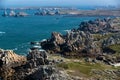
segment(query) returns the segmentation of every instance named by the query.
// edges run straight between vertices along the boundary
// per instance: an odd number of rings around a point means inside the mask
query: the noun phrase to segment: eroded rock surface
[[[25,65],[27,60],[26,57],[15,54],[12,50],[6,50],[0,49],[0,77],[1,77],[6,80],[10,77],[15,73],[15,70],[11,68],[14,68],[20,66]]]
[[[9,50],[2,50],[1,48],[0,53],[0,78],[3,80],[71,80],[70,76],[68,74],[63,71],[58,69],[53,65],[49,64],[50,61],[47,58],[48,56],[46,51],[42,51],[37,49],[31,50],[27,56],[28,57],[21,56],[14,53],[13,51]]]

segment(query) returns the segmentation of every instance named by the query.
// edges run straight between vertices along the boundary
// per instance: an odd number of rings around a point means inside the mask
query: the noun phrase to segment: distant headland
[[[32,10],[36,11],[32,14],[31,15],[43,16],[48,15],[60,15],[73,16],[77,16],[75,17],[82,16],[113,16],[117,17],[120,16],[119,12],[120,14],[120,9],[118,8],[100,8],[84,10],[77,8],[70,8],[64,7],[66,8],[62,7],[43,7],[39,8],[8,8],[4,9],[4,8],[0,10],[4,10],[3,16],[28,16],[29,13],[23,12],[16,13],[15,11],[18,10],[22,11],[23,10]],[[10,10],[10,11],[12,12],[8,13],[6,12]]]

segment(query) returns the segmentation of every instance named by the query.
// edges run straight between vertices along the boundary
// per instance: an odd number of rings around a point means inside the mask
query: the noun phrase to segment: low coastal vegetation
[[[78,62],[70,61],[71,62],[66,62],[58,64],[57,66],[60,68],[64,69],[68,71],[68,73],[75,74],[76,72],[80,74],[76,74],[77,76],[81,76],[81,74],[85,74],[83,75],[90,77],[92,76],[91,71],[94,69],[99,70],[112,69],[117,69],[111,66],[100,63],[96,63],[84,62],[86,61],[82,62]],[[70,72],[69,73],[69,71],[70,71]]]
[[[109,33],[104,35],[100,34],[93,34],[94,39],[98,40],[96,41],[102,40],[106,38],[108,38],[112,36],[113,35],[115,35],[113,33]]]
[[[100,70],[104,69],[105,65],[104,67],[100,65],[102,64],[91,64],[86,62],[82,63],[78,62],[67,62],[69,63],[64,63],[58,64],[58,67],[63,68],[65,68],[63,69],[70,71],[68,70],[73,70],[73,72],[78,72],[84,74],[88,76],[90,76],[90,73],[92,69],[100,69]],[[78,73],[77,75],[79,75]],[[72,73],[72,72],[71,71],[71,73]]]
[[[120,53],[120,44],[112,44],[114,45],[110,45],[109,48],[113,50],[117,53]]]
[[[107,71],[115,71],[120,69],[120,67],[115,67],[101,63],[93,63],[82,61],[84,62],[77,62],[72,61],[68,62],[64,62],[56,65],[58,66],[56,67],[60,67],[58,68],[63,69],[70,75],[78,77],[84,77],[89,78],[93,77],[91,78],[95,77],[98,78],[98,76],[99,76],[101,80],[105,79],[112,80],[113,80],[111,76],[110,77],[108,76],[109,75],[114,75],[112,73],[110,74],[108,73],[108,75],[107,74]],[[120,78],[120,77],[117,77],[117,79]],[[106,73],[104,73],[105,70]]]

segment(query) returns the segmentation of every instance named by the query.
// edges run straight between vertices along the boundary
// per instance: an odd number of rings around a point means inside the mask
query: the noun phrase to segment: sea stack
[[[8,14],[6,10],[5,10],[2,16],[4,17],[8,16]]]
[[[24,12],[20,12],[16,14],[16,17],[23,17],[28,16],[28,14]]]

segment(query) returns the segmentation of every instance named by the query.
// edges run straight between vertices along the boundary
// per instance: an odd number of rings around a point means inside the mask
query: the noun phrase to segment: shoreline
[[[44,40],[41,42],[33,42],[29,43],[34,47],[29,48],[31,49],[27,55],[28,56],[22,56],[18,55],[12,51],[8,50],[5,50],[1,49],[0,52],[0,77],[4,80],[9,80],[7,79],[15,80],[13,79],[24,80],[28,80],[33,79],[38,80],[38,79],[42,80],[46,79],[50,80],[54,79],[65,80],[69,80],[73,79],[74,80],[78,80],[81,78],[86,79],[87,77],[93,80],[93,79],[97,80],[96,79],[96,77],[92,76],[91,75],[90,77],[91,73],[95,75],[101,76],[101,80],[102,79],[115,79],[117,80],[119,77],[119,68],[114,68],[109,64],[119,62],[120,57],[119,53],[120,41],[120,28],[119,24],[120,22],[120,18],[107,18],[103,19],[98,19],[81,22],[78,28],[74,28],[67,32],[66,34],[62,35],[61,33],[55,32],[51,33],[51,38]],[[70,59],[64,57],[64,56],[73,57]],[[106,73],[110,74],[105,77],[101,75],[106,75]],[[57,53],[61,56],[54,56],[54,54],[58,54]],[[80,74],[77,74],[78,77],[76,79],[76,72]],[[111,75],[115,74],[114,75],[116,76],[109,76]],[[45,49],[43,50],[41,52],[41,49]],[[82,76],[83,74],[87,76]],[[99,79],[99,77],[98,76],[97,79]]]
[[[24,17],[32,15],[37,16],[43,16],[50,15],[48,16],[58,15],[62,15],[65,16],[63,15],[70,16],[68,15],[73,16],[81,16],[79,17],[88,16],[107,16],[120,17],[120,10],[119,9],[113,10],[108,10],[104,9],[100,10],[101,9],[95,10],[85,10],[73,9],[65,8],[67,9],[61,8],[59,8],[54,10],[54,7],[52,11],[51,7],[50,9],[48,8],[43,8],[39,9],[29,9],[31,10],[26,9],[22,10],[20,9],[16,10],[18,9],[12,9],[14,10],[10,9],[5,10],[4,14],[3,14],[5,18],[5,16],[18,17]],[[32,13],[29,11],[34,11]],[[2,11],[4,11],[3,9]]]

